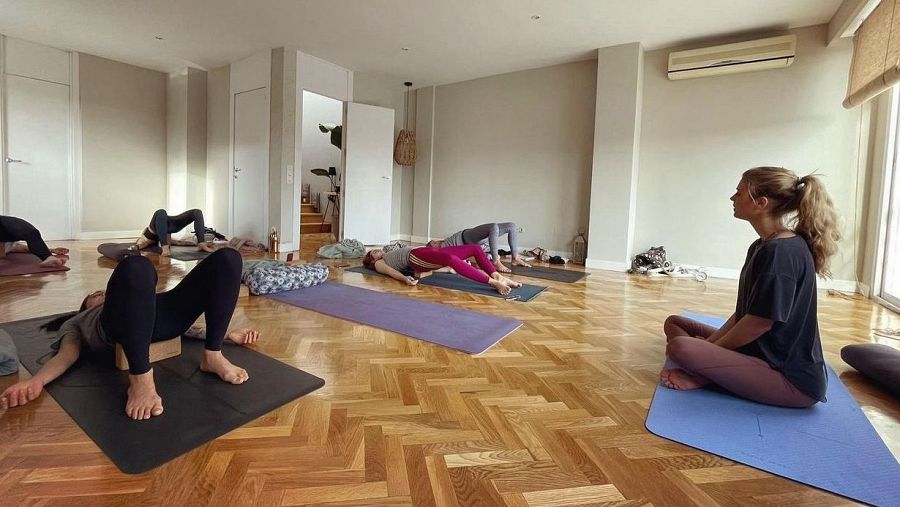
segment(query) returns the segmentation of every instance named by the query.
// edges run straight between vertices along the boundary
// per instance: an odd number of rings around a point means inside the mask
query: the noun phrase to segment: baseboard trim
[[[412,235],[406,234],[393,234],[395,235],[391,235],[390,239],[392,242],[395,241],[412,241],[411,236]]]
[[[81,232],[77,234],[77,239],[86,240],[109,239],[137,239],[142,234],[143,230],[139,228],[139,230],[111,231],[99,231]]]
[[[585,265],[588,268],[622,272],[626,271],[629,267],[628,263],[622,262],[606,261],[587,258]]]
[[[427,237],[410,235],[408,240],[409,241],[413,243],[420,243],[424,244],[430,241],[432,239]]]

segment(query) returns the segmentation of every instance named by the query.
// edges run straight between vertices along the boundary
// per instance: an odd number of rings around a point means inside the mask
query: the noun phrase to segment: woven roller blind
[[[844,108],[852,108],[872,98],[900,81],[900,0],[882,0],[854,34],[854,46],[850,70],[847,98],[843,102]]]

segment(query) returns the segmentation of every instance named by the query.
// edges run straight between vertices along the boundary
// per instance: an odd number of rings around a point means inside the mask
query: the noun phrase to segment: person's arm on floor
[[[390,277],[409,285],[417,285],[418,280],[413,277],[407,276],[386,264],[384,261],[379,259],[379,260],[375,262],[375,270],[379,273]]]
[[[41,394],[43,387],[57,378],[70,368],[77,360],[80,355],[81,347],[81,342],[76,336],[69,334],[62,338],[58,353],[48,360],[32,378],[16,383],[5,390],[0,396],[0,409],[5,409],[22,405],[34,400]]]
[[[774,323],[772,320],[748,314],[735,323],[732,328],[725,333],[721,338],[713,343],[727,349],[734,350],[742,346],[750,343],[754,341],[771,329]]]

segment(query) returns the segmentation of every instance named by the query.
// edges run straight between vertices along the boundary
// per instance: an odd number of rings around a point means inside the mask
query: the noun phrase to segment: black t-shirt
[[[781,373],[801,392],[819,401],[824,401],[827,381],[817,321],[816,276],[812,254],[805,240],[799,236],[764,241],[758,239],[750,246],[740,277],[735,314],[735,321],[748,314],[774,321],[772,328],[756,340],[737,349],[738,352],[761,358]]]

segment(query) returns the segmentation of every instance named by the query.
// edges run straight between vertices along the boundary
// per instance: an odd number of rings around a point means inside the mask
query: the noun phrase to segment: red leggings
[[[672,315],[665,321],[664,328],[667,339],[666,355],[683,369],[688,372],[706,379],[741,397],[765,404],[788,407],[801,408],[813,406],[817,401],[801,392],[777,370],[773,368],[764,360],[721,347],[706,340],[717,328],[684,317]]]
[[[479,245],[463,245],[441,248],[420,247],[412,250],[409,256],[409,265],[417,272],[426,272],[449,266],[458,274],[477,282],[488,284],[491,276],[496,270]],[[475,269],[464,260],[470,257],[474,257],[482,271]]]

